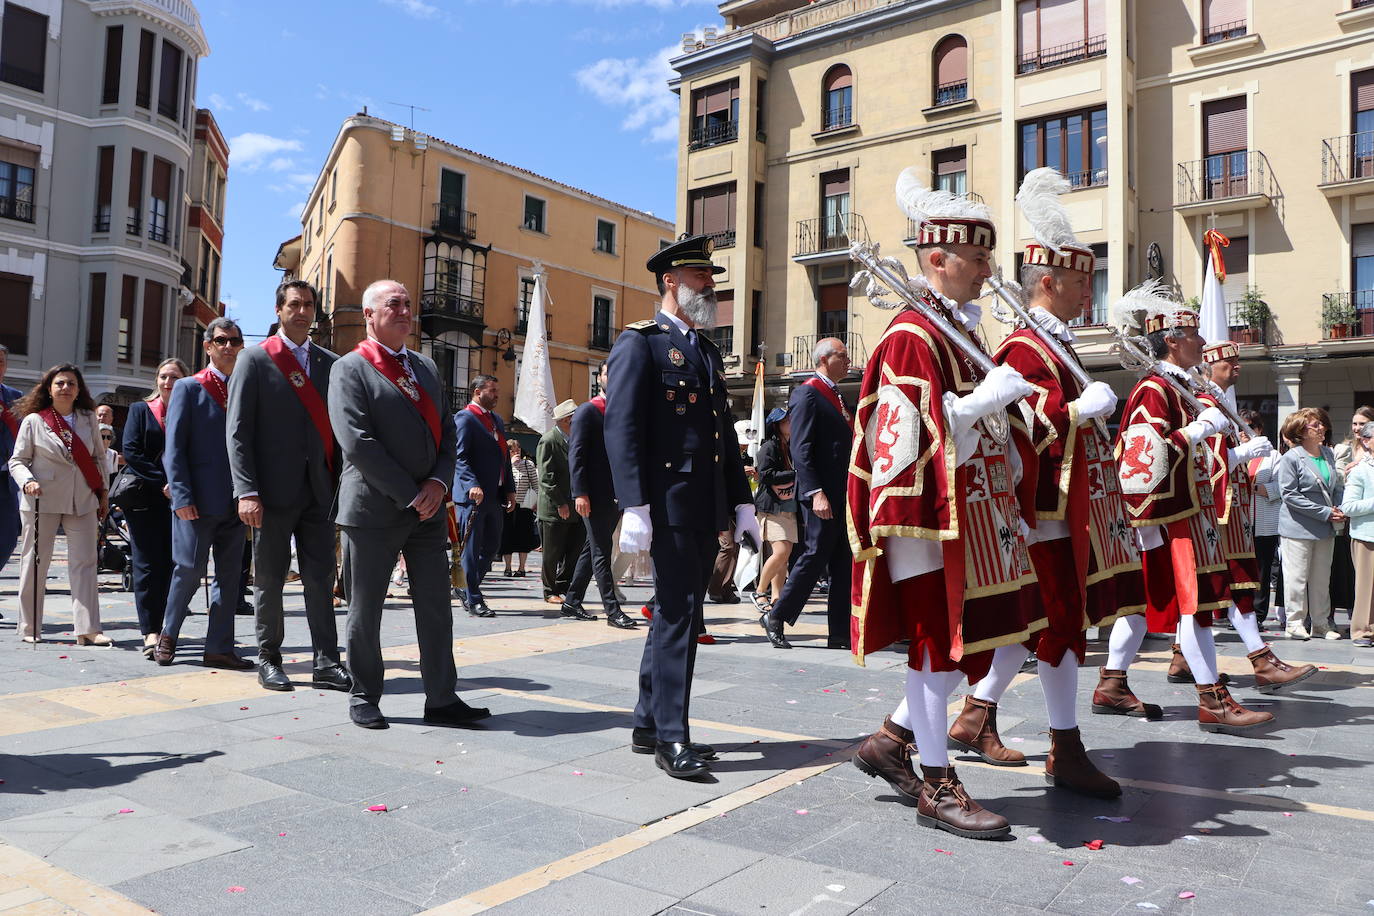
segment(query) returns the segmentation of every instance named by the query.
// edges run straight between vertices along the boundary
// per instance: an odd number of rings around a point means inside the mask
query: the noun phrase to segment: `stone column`
[[[1302,398],[1301,381],[1307,366],[1306,361],[1278,361],[1273,364],[1277,387],[1277,423],[1271,441],[1278,443],[1278,432],[1286,418],[1300,407]]]

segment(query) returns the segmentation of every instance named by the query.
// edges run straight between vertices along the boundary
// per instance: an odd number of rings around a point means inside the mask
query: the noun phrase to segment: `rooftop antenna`
[[[398,103],[388,102],[383,104],[385,104],[397,107],[407,108],[410,112],[410,128],[414,130],[414,116],[416,111],[429,112],[432,110],[425,107],[404,103]]]

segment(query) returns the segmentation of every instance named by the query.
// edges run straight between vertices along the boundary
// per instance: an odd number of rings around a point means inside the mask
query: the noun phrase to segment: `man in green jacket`
[[[543,549],[542,581],[545,603],[562,605],[585,538],[585,529],[574,509],[570,478],[568,434],[576,404],[569,398],[554,408],[555,426],[542,436],[538,445],[536,462],[539,476],[539,490],[536,514],[540,523]]]

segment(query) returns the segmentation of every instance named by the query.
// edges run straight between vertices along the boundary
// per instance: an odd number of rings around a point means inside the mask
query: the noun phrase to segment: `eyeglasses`
[[[210,339],[211,344],[221,347],[240,347],[244,345],[244,340],[241,336],[229,337],[225,337],[215,336]]]
[[[102,434],[101,439],[105,441],[113,441],[113,436],[106,434]]]

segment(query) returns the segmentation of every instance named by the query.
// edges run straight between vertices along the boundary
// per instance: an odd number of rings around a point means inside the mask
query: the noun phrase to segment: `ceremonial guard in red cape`
[[[1253,489],[1248,465],[1273,453],[1270,441],[1261,435],[1240,441],[1234,429],[1207,440],[1216,460],[1225,471],[1215,494],[1223,549],[1228,562],[1232,603],[1227,616],[1245,646],[1255,674],[1255,687],[1263,693],[1272,693],[1307,679],[1318,672],[1314,665],[1291,666],[1279,659],[1260,635],[1254,604],[1259,582],[1259,565],[1254,544]],[[1204,360],[1211,372],[1211,384],[1197,395],[1204,404],[1228,408],[1231,415],[1236,415],[1235,384],[1241,372],[1238,345],[1232,341],[1226,341],[1205,347]],[[1194,678],[1177,642],[1167,677],[1173,683],[1194,683]]]
[[[917,805],[918,823],[971,838],[992,838],[1009,832],[1007,820],[971,800],[949,762],[946,733],[948,698],[965,675],[973,683],[986,674],[995,648],[1025,641],[1047,623],[1031,593],[1035,580],[1024,539],[1025,523],[1015,486],[1022,475],[1018,447],[1030,448],[1019,420],[1006,407],[1034,390],[1012,366],[994,366],[975,334],[981,309],[973,304],[989,275],[995,232],[988,207],[944,191],[926,189],[909,168],[897,179],[897,203],[918,226],[918,258],[923,275],[898,292],[906,302],[880,339],[864,372],[856,418],[857,434],[848,486],[849,535],[854,556],[852,643],[857,660],[900,640],[910,640],[905,699],[878,732],[866,739],[855,760],[861,771],[884,778]],[[854,255],[868,266],[854,281],[900,273],[899,286],[909,284],[896,259],[877,259],[871,247]],[[910,746],[919,749],[922,777],[911,770]],[[869,296],[882,305],[875,278]]]
[[[1221,541],[1218,494],[1224,491],[1225,468],[1208,439],[1231,428],[1226,415],[1215,406],[1205,406],[1191,395],[1191,370],[1201,362],[1205,342],[1198,332],[1198,313],[1168,297],[1166,287],[1153,280],[1129,292],[1113,308],[1113,319],[1124,343],[1147,347],[1153,361],[1127,399],[1116,447],[1121,487],[1142,549],[1147,599],[1146,621],[1135,615],[1119,618],[1110,636],[1108,661],[1093,697],[1093,712],[1160,718],[1160,707],[1141,702],[1129,689],[1126,672],[1147,631],[1168,632],[1177,627],[1180,650],[1196,680],[1199,699],[1199,726],[1206,731],[1238,732],[1272,721],[1272,714],[1248,710],[1236,703],[1218,677],[1211,624],[1214,611],[1230,608],[1229,567]],[[1129,335],[1143,326],[1144,342]]]
[[[1074,336],[1067,325],[1091,307],[1093,251],[1078,242],[1059,197],[1070,184],[1054,169],[1040,168],[1028,173],[1016,199],[1037,240],[1025,248],[1021,278],[1033,327],[1023,324],[1003,341],[994,358],[1017,369],[1036,390],[1021,407],[1036,456],[1034,476],[1036,525],[1030,537],[1030,552],[1048,625],[1023,645],[1005,645],[995,651],[992,665],[950,730],[951,743],[970,749],[995,766],[1025,766],[1025,755],[1004,746],[996,731],[997,704],[1031,650],[1035,652],[1051,730],[1051,750],[1045,767],[1051,784],[1099,797],[1119,797],[1120,785],[1100,772],[1087,757],[1080,735],[1076,709],[1079,666],[1086,656],[1086,628],[1106,626],[1123,614],[1144,614],[1145,606],[1139,551],[1126,519],[1111,442],[1101,421],[1114,413],[1118,397],[1104,382],[1082,383],[1087,376],[1073,349]]]

